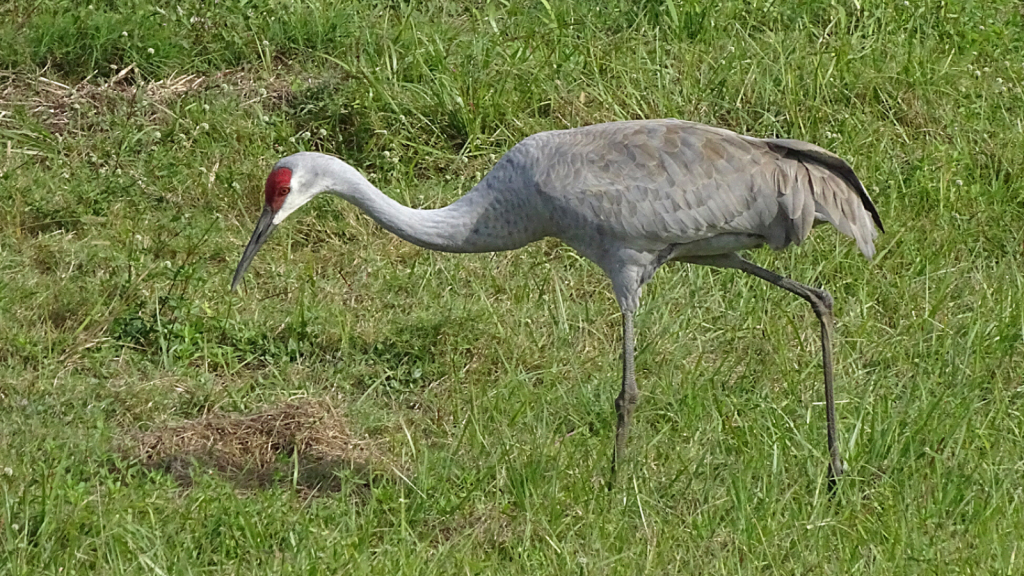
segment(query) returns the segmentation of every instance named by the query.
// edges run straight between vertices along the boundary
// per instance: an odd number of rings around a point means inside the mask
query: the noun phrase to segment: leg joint
[[[638,404],[639,398],[639,392],[636,390],[627,390],[623,389],[615,401],[616,408],[620,410],[624,408],[632,409]]]
[[[829,292],[822,288],[823,289],[812,289],[812,293],[813,299],[811,300],[812,308],[819,317],[825,314],[831,314],[834,306],[834,300]]]

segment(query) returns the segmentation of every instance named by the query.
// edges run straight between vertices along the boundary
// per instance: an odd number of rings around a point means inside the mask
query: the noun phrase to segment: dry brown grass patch
[[[213,413],[190,421],[158,427],[131,435],[125,448],[146,467],[167,472],[188,487],[196,474],[213,471],[234,482],[242,489],[264,488],[275,485],[293,485],[303,491],[329,493],[341,490],[343,476],[354,477],[359,483],[368,484],[374,475],[389,476],[397,471],[389,458],[371,439],[355,437],[346,419],[325,401],[300,400],[267,407],[253,414]]]
[[[48,77],[45,69],[35,76],[0,72],[0,120],[12,120],[14,109],[22,108],[33,118],[40,122],[50,133],[59,135],[69,131],[73,118],[84,110],[111,113],[127,102],[146,105],[139,108],[138,113],[146,116],[173,115],[166,106],[188,95],[217,87],[225,88],[239,95],[245,102],[268,101],[271,107],[277,106],[293,97],[288,80],[290,71],[284,70],[269,79],[258,80],[243,70],[226,70],[210,76],[172,73],[169,77],[155,81],[147,79],[131,63],[108,79],[98,82],[91,76],[73,85]]]

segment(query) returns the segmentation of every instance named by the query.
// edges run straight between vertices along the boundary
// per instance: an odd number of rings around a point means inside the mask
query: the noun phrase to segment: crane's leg
[[[758,266],[736,254],[729,254],[720,256],[704,257],[686,260],[695,263],[737,269],[762,279],[799,296],[809,302],[820,322],[827,425],[827,438],[830,455],[829,480],[830,487],[834,489],[836,480],[843,472],[843,465],[838,446],[833,388],[833,368],[831,342],[833,331],[833,299],[827,291],[810,287]]]
[[[623,310],[623,370],[621,391],[615,402],[617,417],[617,426],[614,453],[612,463],[612,476],[614,477],[616,470],[616,465],[625,458],[626,444],[634,410],[639,398],[639,393],[635,382],[634,356],[633,312]]]

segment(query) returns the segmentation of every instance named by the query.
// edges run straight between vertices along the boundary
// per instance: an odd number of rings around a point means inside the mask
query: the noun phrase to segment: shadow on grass
[[[376,484],[396,480],[399,473],[389,457],[370,440],[354,438],[345,419],[325,402],[304,401],[266,407],[255,414],[214,413],[189,421],[157,427],[149,431],[133,433],[125,442],[122,451],[146,469],[167,473],[184,487],[189,488],[200,475],[214,473],[236,485],[241,491],[291,486],[308,496],[333,494],[352,487],[367,489]]]

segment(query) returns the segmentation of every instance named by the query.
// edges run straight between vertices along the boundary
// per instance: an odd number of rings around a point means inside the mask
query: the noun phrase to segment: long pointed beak
[[[265,206],[250,240],[247,245],[239,262],[233,277],[230,290],[234,291],[242,279],[246,271],[254,257],[264,243],[270,236],[276,226],[273,222],[274,213],[269,206]]]

